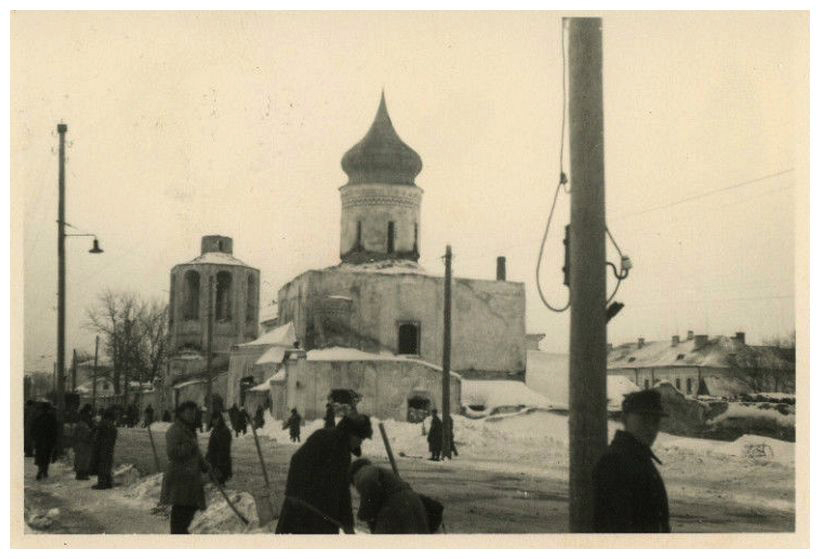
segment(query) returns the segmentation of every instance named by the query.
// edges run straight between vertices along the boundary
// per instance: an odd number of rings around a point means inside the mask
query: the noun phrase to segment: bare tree
[[[118,394],[123,393],[128,400],[129,382],[134,379],[141,382],[152,381],[158,375],[165,357],[167,344],[166,333],[167,306],[157,301],[147,302],[134,293],[106,290],[99,297],[96,305],[87,310],[87,327],[99,333],[104,339],[103,349],[112,361],[114,390]]]

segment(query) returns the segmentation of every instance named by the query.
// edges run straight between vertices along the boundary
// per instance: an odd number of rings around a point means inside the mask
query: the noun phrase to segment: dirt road
[[[435,497],[446,505],[445,526],[448,533],[559,533],[567,530],[568,491],[565,473],[549,469],[517,468],[500,460],[432,462],[419,458],[399,458],[401,473],[417,490]],[[754,469],[728,480],[699,482],[697,472],[672,466],[662,471],[669,488],[672,530],[676,532],[786,532],[794,530],[794,514],[787,507],[763,506],[759,498],[744,502],[741,491],[756,493],[770,490],[773,499],[779,496],[793,501],[793,480],[754,479]],[[126,526],[113,525],[106,518],[106,508],[88,514],[87,504],[98,497],[99,493],[84,487],[94,482],[78,482],[69,499],[50,497],[49,483],[39,484],[28,477],[34,472],[27,471],[26,501],[41,508],[60,507],[66,520],[56,523],[48,530],[69,533],[86,530],[92,533],[166,533],[166,520],[142,512],[132,515]],[[264,485],[253,439],[249,437],[233,440],[234,477],[227,485],[233,489],[252,492]],[[116,446],[116,463],[133,463],[144,475],[156,472],[147,433],[144,429],[121,429]],[[290,457],[296,447],[260,438],[274,494],[275,506],[279,511]],[[161,464],[165,464],[164,435],[155,433]],[[127,508],[128,502],[114,502],[107,506]],[[207,440],[203,435],[201,445],[206,446]],[[78,515],[65,514],[73,509]]]

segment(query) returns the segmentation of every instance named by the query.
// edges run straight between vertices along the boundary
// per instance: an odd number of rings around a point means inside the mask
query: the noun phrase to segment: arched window
[[[246,319],[247,322],[253,322],[255,319],[255,303],[257,298],[256,293],[256,286],[253,275],[249,273],[247,282]]]
[[[414,223],[414,242],[413,251],[418,254],[418,223]]]
[[[199,316],[200,284],[200,274],[194,270],[190,270],[185,273],[185,301],[184,318],[187,320],[197,320]]]
[[[362,247],[362,222],[359,220],[356,225],[356,239],[355,248],[361,251]]]
[[[686,390],[687,394],[691,394],[692,392],[692,384],[693,386],[692,378],[687,378],[686,381]]]
[[[395,249],[395,222],[390,221],[388,224],[387,239],[387,253],[393,253]]]
[[[675,385],[676,389],[680,390],[681,388],[681,380],[680,378],[676,378],[675,381]]]
[[[232,304],[231,290],[232,276],[230,272],[223,271],[217,273],[216,290],[215,315],[215,319],[219,321],[226,321],[231,320],[232,314],[231,308]]]

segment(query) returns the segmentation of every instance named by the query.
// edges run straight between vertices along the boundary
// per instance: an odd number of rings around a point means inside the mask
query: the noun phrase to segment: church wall
[[[382,419],[392,418],[401,421],[407,420],[407,400],[415,393],[429,393],[435,407],[441,409],[441,371],[424,363],[416,361],[312,361],[302,359],[288,362],[287,385],[287,411],[295,407],[306,420],[324,417],[326,405],[331,389],[351,389],[362,395],[357,411]],[[461,396],[460,378],[456,375],[451,374],[450,387],[450,406],[453,413],[459,413]]]
[[[370,351],[384,350],[396,353],[398,349],[398,328],[401,321],[419,323],[419,358],[431,363],[442,363],[443,278],[411,273],[393,274],[330,270],[306,272],[281,289],[278,298],[281,324],[293,321],[298,339],[309,349],[338,345]],[[494,373],[517,373],[526,369],[525,295],[523,283],[457,279],[453,286],[452,370]]]
[[[256,374],[256,370],[255,363],[269,346],[261,345],[247,347],[236,347],[231,351],[227,377],[227,384],[225,404],[228,408],[235,403],[238,407],[240,404],[240,396],[239,392],[241,379],[247,376],[256,376],[258,383],[264,380],[261,376]]]

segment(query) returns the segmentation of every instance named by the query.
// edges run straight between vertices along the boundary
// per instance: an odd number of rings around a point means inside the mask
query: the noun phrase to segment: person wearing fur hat
[[[286,485],[285,498],[276,530],[280,534],[338,534],[340,528],[346,533],[353,533],[353,518],[349,478],[351,455],[361,456],[361,445],[364,439],[372,437],[373,432],[369,416],[356,414],[344,417],[334,428],[322,428],[311,434],[291,458]]]
[[[364,458],[359,458],[352,463],[350,470],[351,483],[360,495],[360,504],[357,516],[361,520],[367,522],[372,534],[430,534],[425,506],[422,500],[408,484],[388,469],[376,466]]]
[[[626,394],[622,406],[623,430],[618,430],[607,450],[598,462],[593,472],[594,488],[594,531],[601,533],[664,533],[670,531],[668,501],[665,485],[653,462],[662,464],[651,449],[659,431],[661,418],[667,415],[663,409],[659,392],[652,389]]]

